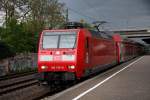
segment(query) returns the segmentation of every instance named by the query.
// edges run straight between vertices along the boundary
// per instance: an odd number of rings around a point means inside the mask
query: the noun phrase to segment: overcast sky
[[[69,19],[72,21],[79,21],[80,19],[84,19],[89,22],[92,22],[96,20],[104,20],[108,22],[110,22],[106,25],[113,29],[118,29],[137,28],[150,28],[150,0],[60,0],[60,2],[64,2],[69,9]]]

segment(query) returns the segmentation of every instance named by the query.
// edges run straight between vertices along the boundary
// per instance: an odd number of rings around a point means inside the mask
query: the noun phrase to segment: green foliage
[[[7,44],[1,41],[0,42],[0,60],[14,55],[14,51],[13,53],[12,51]]]
[[[36,48],[35,50],[36,46],[38,37],[37,37],[39,29],[38,31],[30,30],[31,27],[32,29],[32,25],[29,24],[31,23],[20,23],[18,24],[16,19],[11,19],[6,26],[7,27],[3,30],[2,34],[3,33],[1,36],[2,40],[6,42],[13,51],[14,52],[20,53],[23,52],[36,52]]]
[[[2,9],[6,14],[5,22],[4,27],[1,27],[0,30],[0,40],[5,42],[10,50],[16,53],[31,52],[37,52],[37,49],[39,33],[46,27],[53,28],[58,28],[58,26],[60,26],[65,22],[64,11],[64,4],[58,2],[58,0],[6,0],[1,0],[0,3],[0,9]],[[21,12],[21,13],[18,11],[19,9]]]

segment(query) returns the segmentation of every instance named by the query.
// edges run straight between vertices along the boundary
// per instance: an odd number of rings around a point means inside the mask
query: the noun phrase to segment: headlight
[[[75,55],[63,55],[62,58],[63,61],[74,61],[75,59]]]
[[[71,65],[73,66],[68,66],[69,69],[75,69],[75,66]]]
[[[46,66],[41,66],[41,70],[42,68],[43,70],[49,68]]]
[[[53,56],[49,55],[41,55],[40,57],[40,61],[52,61],[53,60]]]

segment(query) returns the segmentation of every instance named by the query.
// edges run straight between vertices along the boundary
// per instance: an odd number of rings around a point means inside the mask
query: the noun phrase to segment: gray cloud
[[[93,19],[89,18],[78,14],[72,11],[69,11],[69,18],[72,20],[77,20],[84,19],[90,22],[94,21],[95,19],[100,20],[105,20],[109,22],[109,27],[114,29],[121,28],[129,28],[140,27],[145,28],[150,27],[150,0],[60,0],[61,2],[65,2],[67,7],[71,8],[75,10],[84,15],[89,16],[95,18]]]

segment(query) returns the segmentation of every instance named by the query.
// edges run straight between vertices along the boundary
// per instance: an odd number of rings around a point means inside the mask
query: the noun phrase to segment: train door
[[[118,51],[118,56],[119,62],[123,62],[124,60],[124,46],[122,42],[117,42],[117,46],[118,48],[117,53]]]
[[[85,49],[86,52],[85,57],[85,62],[88,67],[90,63],[90,61],[91,57],[90,59],[91,54],[90,51],[91,53],[90,46],[89,42],[90,44],[89,40],[90,42],[89,37],[87,37],[85,43],[85,47],[86,51]]]
[[[85,77],[89,75],[89,73],[90,75],[92,71],[90,67],[91,67],[91,47],[89,46],[91,46],[90,42],[91,44],[90,39],[89,37],[86,37],[85,44],[85,66],[84,75]]]

